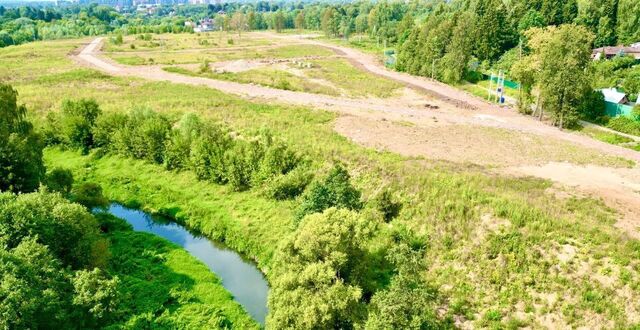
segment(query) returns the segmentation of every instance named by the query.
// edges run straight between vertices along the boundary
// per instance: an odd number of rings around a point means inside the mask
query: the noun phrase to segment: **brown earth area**
[[[324,95],[289,91],[254,85],[189,76],[163,71],[160,66],[129,66],[118,64],[102,55],[100,49],[103,38],[97,38],[72,57],[79,63],[116,76],[131,76],[152,80],[205,86],[246,98],[314,107],[341,113],[335,124],[337,132],[364,146],[395,152],[407,156],[420,156],[459,163],[476,164],[488,167],[500,174],[537,177],[547,179],[581,193],[603,199],[605,203],[621,213],[617,226],[636,238],[640,237],[640,152],[604,143],[576,133],[561,130],[518,113],[512,109],[495,105],[453,87],[428,79],[386,69],[375,57],[353,49],[311,39],[303,36],[262,33],[266,36],[294,41],[301,44],[313,44],[329,48],[362,70],[399,82],[409,88],[402,96],[390,99],[336,97]]]

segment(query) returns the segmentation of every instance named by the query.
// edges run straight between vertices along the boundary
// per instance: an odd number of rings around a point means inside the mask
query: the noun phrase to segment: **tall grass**
[[[184,250],[172,243],[149,233],[135,232],[122,220],[106,214],[98,214],[98,219],[111,224],[112,230],[106,234],[110,241],[110,251],[112,256],[107,267],[110,274],[118,276],[120,283],[118,287],[121,297],[118,308],[124,313],[118,316],[116,324],[110,324],[110,328],[126,328],[155,327],[200,329],[229,327],[247,329],[260,329],[259,325],[254,321],[223,287],[220,279],[203,264]]]
[[[360,147],[332,131],[335,114],[303,108],[250,102],[206,88],[93,75],[75,67],[64,56],[75,46],[72,41],[29,44],[0,50],[0,74],[9,76],[35,118],[57,109],[62,98],[96,97],[106,112],[123,112],[137,106],[145,106],[174,118],[186,112],[193,112],[224,122],[237,131],[243,132],[268,127],[295,149],[308,155],[316,165],[334,159],[342,161],[350,168],[356,187],[362,190],[366,208],[371,208],[371,201],[383,187],[393,186],[404,208],[388,227],[404,226],[429,238],[426,256],[429,266],[423,274],[441,292],[443,313],[476,326],[506,326],[516,324],[538,327],[550,313],[569,326],[609,326],[611,320],[615,326],[626,327],[640,314],[636,302],[640,300],[640,244],[613,226],[617,216],[600,201],[577,196],[556,197],[551,182],[536,179],[502,177],[483,167],[406,157]],[[228,187],[199,181],[189,172],[167,172],[161,166],[115,156],[95,158],[68,151],[50,149],[45,152],[48,167],[71,167],[77,179],[101,183],[108,197],[128,204],[172,215],[214,239],[224,240],[228,245],[257,260],[260,267],[268,273],[274,249],[291,228],[296,201],[277,201],[266,199],[258,191],[234,192]],[[390,240],[384,236],[375,242],[382,251]],[[21,61],[22,55],[36,53],[33,61]]]

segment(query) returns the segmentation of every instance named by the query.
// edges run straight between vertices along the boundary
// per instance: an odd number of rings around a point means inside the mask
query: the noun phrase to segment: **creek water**
[[[208,266],[221,280],[223,285],[255,320],[263,325],[268,311],[267,306],[268,284],[264,276],[254,264],[236,252],[218,243],[191,232],[179,224],[155,217],[143,211],[127,208],[118,204],[111,204],[108,210],[110,214],[123,219],[133,226],[134,230],[152,233],[168,240],[182,247],[192,255]]]

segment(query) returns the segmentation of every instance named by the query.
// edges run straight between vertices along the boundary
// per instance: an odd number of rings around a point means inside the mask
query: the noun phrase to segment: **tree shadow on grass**
[[[131,226],[123,220],[103,213],[96,215],[103,230],[111,242],[110,251],[112,255],[108,267],[109,272],[121,280],[118,287],[120,300],[112,324],[128,328],[142,329],[149,328],[181,328],[194,326],[219,328],[230,327],[233,323],[219,306],[203,303],[194,292],[194,286],[201,283],[189,276],[177,272],[167,264],[167,256],[177,250],[183,249],[155,235],[131,230]],[[192,264],[184,264],[184,268],[190,268]],[[213,280],[204,278],[204,282]]]

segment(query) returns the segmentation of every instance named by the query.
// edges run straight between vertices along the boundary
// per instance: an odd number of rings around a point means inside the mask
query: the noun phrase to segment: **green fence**
[[[504,86],[507,88],[515,89],[516,91],[519,87],[519,84],[516,82],[504,79]],[[498,77],[494,75],[491,80],[495,83],[499,82],[498,81]],[[490,80],[488,79],[491,78],[489,75],[484,75],[486,80]]]
[[[396,55],[394,50],[392,49],[388,49],[384,51],[384,63],[386,67],[391,67],[395,66],[396,60]]]
[[[627,116],[631,116],[633,108],[632,106],[614,103],[605,101],[605,109],[606,115],[610,117]]]

